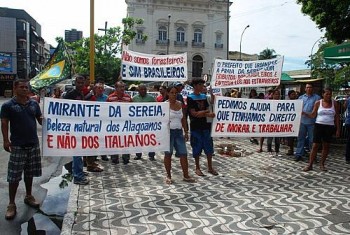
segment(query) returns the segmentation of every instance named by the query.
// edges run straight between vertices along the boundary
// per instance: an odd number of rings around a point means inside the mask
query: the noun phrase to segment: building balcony
[[[142,39],[137,39],[135,40],[136,44],[145,44],[145,41]]]
[[[223,44],[221,43],[215,43],[215,49],[223,49]]]
[[[205,47],[205,43],[203,42],[198,42],[192,41],[192,47],[195,48],[204,48]]]
[[[168,40],[156,40],[156,45],[163,46],[169,45],[168,44]]]
[[[188,46],[188,42],[186,41],[174,41],[174,46],[177,47],[187,47]]]

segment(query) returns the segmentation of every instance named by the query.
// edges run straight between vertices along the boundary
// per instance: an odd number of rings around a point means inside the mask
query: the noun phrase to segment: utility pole
[[[105,27],[103,28],[98,28],[99,31],[104,31],[105,37],[107,32],[107,27],[108,23],[107,20],[105,23]],[[106,42],[105,44],[105,52],[106,50]]]
[[[92,85],[95,81],[95,66],[94,62],[95,58],[95,50],[94,31],[94,0],[90,0],[90,82]]]
[[[170,29],[170,24],[171,14],[168,15],[168,20],[167,35],[167,48],[166,53],[168,56],[169,52],[170,40],[169,35],[170,37],[169,33],[170,33],[169,27]]]

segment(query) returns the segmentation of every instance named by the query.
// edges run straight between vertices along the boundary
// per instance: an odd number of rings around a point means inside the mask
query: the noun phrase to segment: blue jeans
[[[174,149],[176,150],[175,156],[178,157],[187,157],[187,151],[185,138],[184,138],[182,129],[170,129],[170,151],[165,151],[165,155],[170,156],[168,155],[172,156]]]
[[[311,150],[312,148],[313,140],[314,128],[314,124],[305,124],[301,123],[300,126],[299,133],[297,141],[297,144],[295,156],[300,157],[304,155],[305,153],[305,149],[304,151],[305,144],[308,144],[309,149]],[[306,142],[306,135],[308,138],[308,143],[304,143]]]
[[[349,162],[350,160],[350,124],[346,124],[347,136],[346,149],[346,153],[345,158],[346,156],[346,161]]]
[[[85,177],[83,173],[83,160],[81,156],[73,156],[73,167],[72,165],[73,176],[75,180],[81,180],[85,178]]]

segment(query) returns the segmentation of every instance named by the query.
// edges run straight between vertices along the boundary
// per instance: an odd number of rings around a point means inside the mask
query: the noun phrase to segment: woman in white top
[[[168,92],[168,100],[170,108],[170,151],[165,151],[164,164],[166,171],[167,176],[166,177],[166,183],[169,184],[173,183],[171,176],[171,158],[174,148],[176,151],[175,156],[180,158],[180,162],[183,173],[183,180],[187,182],[195,182],[195,180],[189,176],[188,171],[188,166],[187,153],[186,142],[188,139],[188,127],[186,117],[184,114],[182,103],[176,99],[177,94],[178,92],[175,86],[169,86],[167,90]],[[183,129],[185,134],[183,136]]]
[[[324,165],[329,152],[329,148],[332,136],[335,132],[337,139],[340,135],[340,128],[339,107],[338,103],[332,99],[332,88],[324,88],[323,93],[323,98],[315,103],[312,113],[308,114],[303,112],[303,114],[311,118],[316,118],[314,130],[313,144],[309,159],[309,164],[304,169],[304,171],[309,171],[313,169],[313,163],[316,158],[318,149],[320,144],[322,143],[322,151],[320,165],[320,169],[323,171],[327,171]]]

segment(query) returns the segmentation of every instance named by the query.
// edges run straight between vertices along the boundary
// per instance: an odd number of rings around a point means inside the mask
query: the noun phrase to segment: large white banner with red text
[[[217,59],[215,60],[211,82],[212,87],[230,88],[231,87],[255,87],[278,86],[280,83],[283,64],[283,56],[274,59],[253,61],[241,61],[225,60]]]
[[[121,154],[143,152],[169,151],[169,103],[128,103],[106,102],[79,101],[49,98],[45,98],[43,114],[44,115],[43,130],[43,156],[85,156],[102,155]]]
[[[302,110],[302,100],[272,100],[252,99],[234,98],[218,96],[215,99],[214,111],[216,115],[213,121],[212,128],[212,137],[277,137],[298,136],[299,129]]]
[[[131,51],[126,49],[127,50],[123,50],[122,57],[121,75],[123,80],[150,81],[187,81],[187,53],[166,55],[159,55],[145,54]]]

